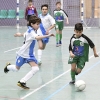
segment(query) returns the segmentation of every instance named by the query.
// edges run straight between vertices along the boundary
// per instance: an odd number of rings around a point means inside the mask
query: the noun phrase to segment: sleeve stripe
[[[68,15],[65,11],[61,9],[66,15],[68,18]]]

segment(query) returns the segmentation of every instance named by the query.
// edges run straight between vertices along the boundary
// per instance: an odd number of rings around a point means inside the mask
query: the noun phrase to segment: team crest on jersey
[[[84,43],[82,42],[80,42],[80,46],[84,46]]]
[[[60,15],[63,16],[63,14]]]

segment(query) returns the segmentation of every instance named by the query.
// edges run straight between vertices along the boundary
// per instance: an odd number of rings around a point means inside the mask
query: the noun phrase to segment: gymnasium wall
[[[98,19],[99,21],[99,13],[98,8],[99,10],[98,6],[99,6],[98,4],[99,0],[84,0],[85,6],[84,5],[85,9],[84,9],[85,11],[84,12],[85,20],[84,20],[87,25],[89,26],[93,25],[91,26],[97,26],[95,27],[99,26]],[[73,26],[76,24],[74,23],[81,22],[80,15],[80,8],[81,10],[80,6],[81,0],[63,0],[63,8],[68,15],[69,17],[69,25],[66,26]],[[53,14],[53,10],[55,9],[55,5],[57,1],[60,1],[58,0],[33,0],[33,2],[34,6],[38,9],[36,10],[40,10],[42,4],[48,4],[49,6],[49,11],[51,14],[52,16]],[[12,9],[16,10],[16,5],[17,7],[16,2],[18,0],[0,0],[0,10],[4,9],[7,10]],[[16,26],[16,18],[10,19],[7,18],[3,19],[0,18],[0,26]],[[19,0],[20,2],[19,6],[20,10],[25,10],[25,9],[27,5],[27,1],[29,0]],[[26,20],[23,18],[19,20],[20,25],[22,26],[24,25],[25,27],[26,23]],[[95,11],[94,9],[95,7]]]

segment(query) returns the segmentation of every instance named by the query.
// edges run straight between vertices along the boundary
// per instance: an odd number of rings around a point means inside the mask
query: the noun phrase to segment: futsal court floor
[[[82,71],[82,73],[77,76],[75,80],[84,80],[86,84],[86,87],[84,91],[78,92],[75,90],[75,86],[73,85],[69,85],[69,81],[71,80],[70,73],[70,66],[68,63],[69,53],[68,49],[69,43],[69,41],[71,37],[74,32],[74,28],[69,28],[71,29],[65,28],[63,31],[63,33],[62,46],[58,47],[56,47],[55,42],[55,37],[51,37],[49,42],[46,47],[46,48],[43,52],[42,61],[42,65],[38,68],[40,68],[39,72],[32,77],[27,83],[27,84],[30,88],[29,90],[25,90],[17,86],[17,82],[27,73],[31,70],[31,68],[28,64],[24,64],[21,69],[17,72],[10,72],[6,74],[3,72],[5,66],[7,62],[10,62],[11,64],[15,64],[16,57],[16,53],[23,44],[23,37],[14,37],[13,35],[17,32],[16,28],[10,27],[0,27],[0,76],[0,100],[100,100],[100,57],[96,58],[93,55],[93,51],[94,50],[90,49],[89,58],[89,62],[86,63],[85,67]],[[100,29],[98,28],[92,28],[90,29],[84,29],[83,33],[92,39],[95,44],[98,53],[100,56]],[[27,28],[20,28],[19,32],[25,32]],[[38,44],[36,44],[35,53],[37,59],[37,52]],[[55,33],[55,30],[52,30],[53,33]]]

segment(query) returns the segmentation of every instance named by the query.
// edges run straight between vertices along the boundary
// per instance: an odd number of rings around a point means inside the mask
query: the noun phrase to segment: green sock
[[[75,80],[75,76],[76,72],[75,71],[71,71],[71,76],[72,80]]]
[[[59,34],[60,40],[61,42],[62,38],[62,34]]]
[[[57,32],[56,35],[56,43],[58,43],[59,34]]]

